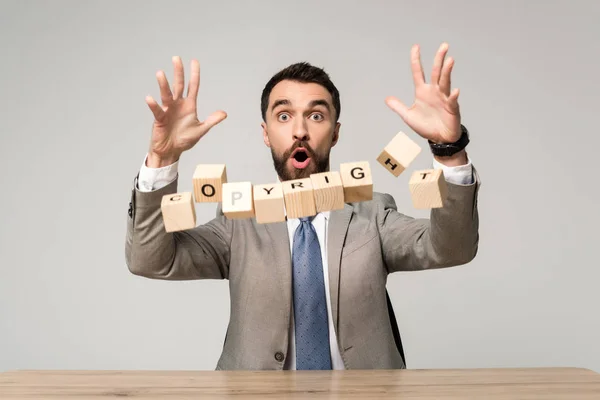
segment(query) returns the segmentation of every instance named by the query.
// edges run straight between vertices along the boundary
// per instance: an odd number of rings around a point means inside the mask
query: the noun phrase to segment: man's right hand
[[[177,56],[172,59],[174,67],[174,83],[171,89],[163,71],[158,71],[156,75],[160,89],[162,105],[158,104],[151,96],[146,96],[146,102],[154,115],[154,120],[150,145],[146,165],[151,168],[158,168],[166,166],[178,161],[181,154],[192,147],[214,126],[226,118],[227,114],[223,111],[217,111],[212,114],[204,121],[200,122],[197,115],[197,98],[200,81],[200,66],[197,60],[191,60],[191,75],[188,87],[187,97],[183,97],[184,85],[184,70],[181,58]]]

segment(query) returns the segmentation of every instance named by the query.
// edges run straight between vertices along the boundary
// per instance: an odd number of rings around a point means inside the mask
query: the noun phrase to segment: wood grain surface
[[[327,371],[12,371],[0,373],[0,400],[23,399],[97,399],[116,398],[155,399],[344,399],[564,399],[600,399],[600,374],[587,369],[573,368],[525,368],[517,369],[367,370]]]

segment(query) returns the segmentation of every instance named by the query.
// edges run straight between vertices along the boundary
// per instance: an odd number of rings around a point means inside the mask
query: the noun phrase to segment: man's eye
[[[315,113],[317,114],[312,114],[311,117],[313,120],[319,121],[323,120],[323,116],[321,114]]]
[[[284,122],[288,120],[289,118],[290,117],[286,114],[280,114],[278,118],[279,121]]]

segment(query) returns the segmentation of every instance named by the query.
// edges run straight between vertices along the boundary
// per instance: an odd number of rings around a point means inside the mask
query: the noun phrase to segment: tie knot
[[[315,216],[310,216],[308,217],[301,217],[298,219],[302,222],[311,222],[314,217]]]

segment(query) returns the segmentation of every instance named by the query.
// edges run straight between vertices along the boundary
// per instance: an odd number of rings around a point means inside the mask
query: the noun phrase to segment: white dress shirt
[[[162,168],[150,168],[146,166],[147,154],[141,166],[138,178],[138,190],[145,192],[157,190],[171,183],[177,176],[178,162]],[[329,282],[327,248],[327,236],[330,211],[318,213],[312,221],[316,231],[320,244],[325,287],[329,289]],[[433,168],[439,168],[443,170],[446,181],[457,184],[465,185],[473,183],[472,167],[470,158],[467,164],[454,167],[448,167],[438,162],[433,158]],[[332,369],[337,370],[345,369],[342,360],[332,319],[331,303],[329,290],[326,290],[326,296]],[[288,352],[284,366],[285,370],[296,370],[294,317],[292,306],[292,316],[289,329],[289,341]],[[290,248],[292,252],[294,233],[300,223],[299,219],[287,219]]]

